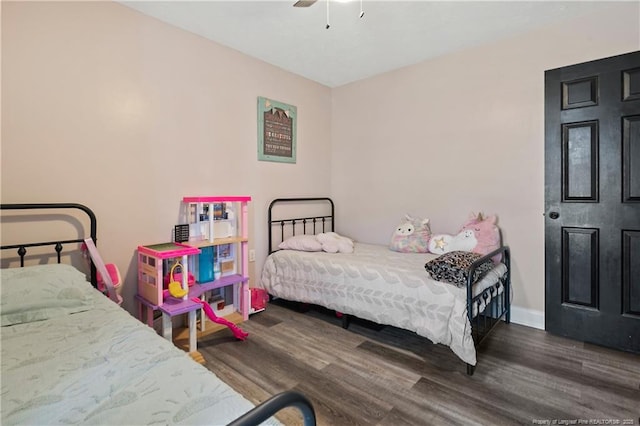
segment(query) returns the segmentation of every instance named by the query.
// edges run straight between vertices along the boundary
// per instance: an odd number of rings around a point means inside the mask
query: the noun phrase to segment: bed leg
[[[298,306],[299,312],[304,313],[308,312],[310,309],[310,305],[309,303],[299,302]]]
[[[473,375],[475,370],[475,366],[468,364],[466,364],[467,368],[467,374],[468,376],[472,376]]]
[[[509,324],[510,322],[510,318],[511,308],[510,303],[507,299],[506,306],[505,308],[505,303],[501,303],[501,315],[504,315],[504,319],[505,323]],[[505,295],[503,292],[503,300],[505,299]]]
[[[349,325],[349,315],[345,314],[342,314],[341,318],[342,322],[342,328],[344,329],[348,329]]]

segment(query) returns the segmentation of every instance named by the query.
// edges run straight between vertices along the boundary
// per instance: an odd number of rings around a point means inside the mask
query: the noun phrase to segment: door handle
[[[550,219],[554,219],[554,220],[559,218],[559,216],[560,216],[558,212],[553,211],[549,213],[549,215]]]

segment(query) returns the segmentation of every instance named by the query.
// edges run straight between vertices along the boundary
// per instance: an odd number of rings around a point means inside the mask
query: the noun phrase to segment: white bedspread
[[[271,294],[284,299],[315,304],[381,324],[390,325],[412,331],[433,341],[449,346],[463,361],[472,365],[476,365],[476,352],[466,311],[466,289],[431,279],[424,267],[426,262],[437,257],[432,254],[397,253],[384,246],[356,243],[353,254],[281,250],[271,254],[266,260],[261,277],[261,286]],[[500,263],[482,279],[474,289],[475,295],[495,282],[506,272],[506,266]]]
[[[251,409],[253,405],[205,368],[98,292],[91,289],[95,299],[91,310],[43,320],[1,327],[1,424],[6,425],[100,424],[107,425],[190,424],[224,425]],[[3,289],[10,285],[11,269],[2,273]]]

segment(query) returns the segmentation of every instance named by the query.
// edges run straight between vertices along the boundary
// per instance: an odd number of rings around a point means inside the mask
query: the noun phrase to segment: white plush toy
[[[349,238],[340,235],[334,232],[323,233],[317,234],[317,239],[322,245],[323,251],[331,253],[352,253],[354,250],[354,245],[353,241]]]
[[[471,213],[467,222],[463,225],[458,234],[454,236],[447,234],[438,234],[433,236],[429,243],[429,252],[436,254],[443,254],[449,252],[458,250],[463,251],[469,251],[484,255],[489,253],[495,250],[501,246],[501,238],[499,229],[496,225],[497,219],[496,215],[485,217],[484,215]],[[496,255],[493,260],[497,263],[500,259],[500,255]]]
[[[434,254],[443,254],[449,252],[458,250],[463,251],[471,251],[477,246],[478,242],[473,231],[469,230],[464,230],[454,236],[447,234],[439,234],[433,235],[429,242],[429,251]]]

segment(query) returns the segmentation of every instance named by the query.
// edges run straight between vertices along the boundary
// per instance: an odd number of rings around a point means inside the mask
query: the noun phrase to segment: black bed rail
[[[90,235],[94,242],[97,243],[97,220],[93,211],[86,206],[76,203],[29,203],[25,204],[0,204],[0,210],[38,210],[67,209],[78,209],[85,213],[89,219],[90,225]],[[24,260],[27,253],[27,248],[34,247],[49,246],[53,246],[57,256],[57,262],[61,264],[61,254],[64,244],[83,243],[86,237],[84,235],[76,239],[58,240],[54,241],[11,244],[0,246],[0,250],[4,250],[17,249],[17,253],[20,259],[20,266],[24,268]],[[95,265],[91,261],[91,281],[94,286],[97,285],[97,275]]]
[[[315,412],[312,404],[304,395],[296,391],[289,390],[276,395],[265,401],[227,425],[229,426],[253,426],[258,425],[273,416],[281,410],[290,407],[294,407],[300,410],[303,418],[303,422],[304,426],[316,426],[316,421]]]
[[[508,246],[503,246],[479,258],[470,266],[466,284],[467,292],[467,314],[471,327],[472,335],[476,348],[480,345],[490,332],[500,321],[504,317],[506,323],[510,323],[510,275],[511,271],[510,250]],[[479,266],[488,261],[493,262],[492,258],[496,256],[501,256],[501,262],[505,264],[507,268],[506,272],[496,283],[485,289],[480,293],[474,296],[473,293],[473,286],[478,279],[474,280],[476,270]],[[467,374],[472,375],[474,371],[474,367],[467,363]],[[482,303],[484,303],[484,309],[479,308]],[[476,314],[474,315],[474,307],[476,307]],[[502,285],[502,291],[499,290]]]
[[[321,232],[328,232],[327,227],[328,222],[330,222],[330,231],[335,231],[335,207],[333,201],[327,197],[306,197],[302,198],[279,198],[275,199],[269,204],[268,211],[268,253],[273,253],[273,229],[274,225],[280,227],[280,242],[284,241],[285,227],[287,224],[292,230],[292,235],[296,235],[296,224],[302,224],[302,230],[303,234],[307,234],[307,224],[312,227],[311,231],[314,235],[318,233],[318,228],[315,226],[321,227]],[[308,202],[314,202],[312,201],[327,202],[330,206],[330,214],[306,217],[287,218],[277,219],[273,219],[272,212],[273,207],[279,203]]]

